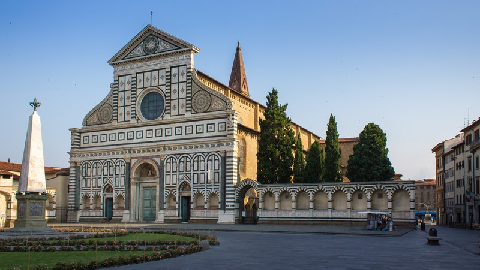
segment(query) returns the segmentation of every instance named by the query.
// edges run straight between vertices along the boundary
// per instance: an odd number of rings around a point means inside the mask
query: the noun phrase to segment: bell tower
[[[230,75],[229,87],[235,91],[247,97],[250,97],[248,86],[247,79],[245,71],[243,59],[240,44],[238,41],[238,45],[236,49],[236,52],[232,68],[231,77]]]

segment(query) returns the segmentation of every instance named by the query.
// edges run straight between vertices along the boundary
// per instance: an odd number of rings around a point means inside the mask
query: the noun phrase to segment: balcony
[[[472,150],[480,148],[480,138],[475,138],[477,139],[472,140],[470,144],[470,150]]]

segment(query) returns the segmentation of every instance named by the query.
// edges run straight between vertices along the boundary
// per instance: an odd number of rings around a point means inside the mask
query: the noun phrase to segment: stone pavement
[[[474,253],[475,249],[468,250],[461,246],[464,244],[468,246],[473,238],[478,240],[480,231],[475,231],[438,227],[438,234],[445,239],[439,246],[426,245],[426,233],[419,230],[412,231],[401,236],[393,237],[373,237],[369,235],[362,235],[342,234],[338,235],[313,233],[274,233],[238,231],[221,231],[215,232],[221,244],[210,248],[209,250],[186,256],[141,264],[124,266],[115,268],[121,270],[146,269],[280,269],[425,269],[480,269],[480,256]],[[449,242],[458,239],[458,246]]]
[[[480,269],[480,260],[479,249],[476,245],[480,236],[480,231],[450,228],[443,226],[427,226],[426,231],[417,230],[398,232],[394,234],[387,234],[380,232],[366,234],[362,233],[363,227],[337,226],[314,226],[248,225],[223,225],[219,227],[208,224],[182,224],[180,225],[165,225],[159,226],[164,229],[168,227],[179,230],[194,230],[203,231],[214,230],[221,244],[217,246],[211,246],[209,250],[187,256],[135,265],[124,266],[114,268],[121,270],[146,269],[293,269],[450,269]],[[438,246],[427,245],[426,237],[429,227],[435,227],[438,232],[438,236],[443,238]],[[152,225],[147,228],[155,228],[159,225]],[[393,237],[374,237],[376,236],[395,236]],[[136,225],[138,229],[145,225]]]
[[[444,242],[447,244],[451,245],[463,250],[479,255],[480,249],[477,245],[480,241],[480,230],[475,230],[454,228],[450,228],[447,226],[431,226],[427,225],[426,228],[425,233],[428,234],[428,230],[431,228],[437,229],[438,237],[442,237],[441,243]],[[480,264],[478,267],[480,268]]]
[[[217,246],[211,246],[209,250],[186,256],[143,264],[123,266],[115,268],[122,270],[145,269],[272,269],[399,269],[480,269],[480,248],[476,245],[480,238],[480,231],[451,228],[444,226],[426,226],[426,231],[416,230],[398,230],[393,232],[367,231],[364,226],[278,225],[227,225],[205,224],[89,224],[56,224],[55,227],[97,227],[107,228],[112,227],[132,229],[158,229],[182,231],[195,231],[201,233],[216,234],[221,244]],[[436,228],[441,239],[439,246],[427,245],[426,234],[430,227]]]

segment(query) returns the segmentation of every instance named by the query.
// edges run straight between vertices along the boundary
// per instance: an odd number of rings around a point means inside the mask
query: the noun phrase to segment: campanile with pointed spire
[[[250,97],[248,86],[247,79],[245,71],[243,59],[240,46],[240,42],[238,42],[238,47],[237,45],[235,57],[233,64],[229,83],[229,87],[247,97]]]

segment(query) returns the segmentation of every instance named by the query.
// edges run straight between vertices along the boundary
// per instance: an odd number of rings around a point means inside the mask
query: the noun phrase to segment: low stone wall
[[[366,217],[367,215],[358,211],[312,210],[313,211],[305,210],[298,210],[284,211],[280,210],[276,211],[271,211],[259,210],[258,215],[257,224],[268,224],[303,225],[341,225],[362,226],[366,226]],[[415,226],[414,215],[412,219],[412,212],[408,211],[404,211],[398,212],[392,211],[392,217],[395,226],[405,228],[405,227],[412,228]]]

